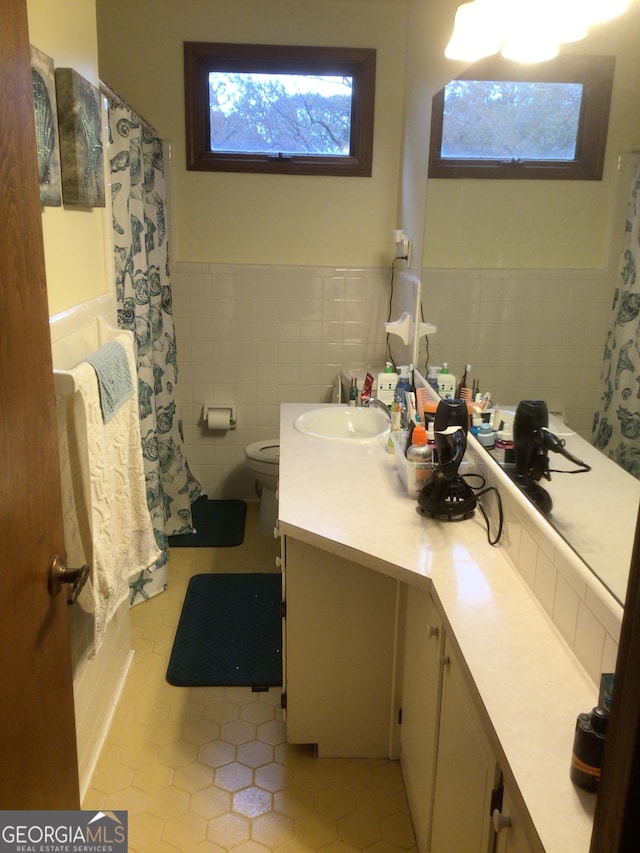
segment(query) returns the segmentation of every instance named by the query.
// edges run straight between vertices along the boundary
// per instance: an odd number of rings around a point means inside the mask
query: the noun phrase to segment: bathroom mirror
[[[421,369],[447,361],[452,372],[458,375],[466,363],[472,363],[472,375],[499,405],[515,407],[521,399],[545,399],[550,409],[576,432],[597,462],[598,474],[553,474],[551,483],[541,482],[553,497],[554,510],[547,519],[622,604],[624,600],[640,492],[640,483],[590,445],[591,424],[598,405],[601,366],[622,247],[628,199],[638,154],[628,153],[640,143],[639,69],[636,44],[640,34],[640,3],[635,0],[623,17],[594,29],[583,42],[563,47],[563,51],[615,56],[616,64],[603,181],[517,181],[446,179],[427,179],[421,268],[423,317],[439,329],[421,348],[417,363]],[[614,563],[617,574],[613,579],[610,570]],[[453,67],[451,78],[461,70]]]
[[[541,487],[551,501],[551,511],[546,513],[536,508],[551,525],[583,560],[620,603],[624,603],[640,496],[640,481],[621,468],[587,441],[551,417],[549,428],[573,457],[590,467],[590,471],[578,473],[578,467],[559,453],[548,452],[551,481],[541,478],[536,485]],[[501,467],[492,452],[486,454],[497,468]],[[502,470],[501,477],[510,477],[508,471]]]

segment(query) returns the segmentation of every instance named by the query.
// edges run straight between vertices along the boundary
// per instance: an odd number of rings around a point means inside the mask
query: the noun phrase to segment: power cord
[[[486,523],[488,543],[492,546],[497,545],[502,536],[504,523],[503,508],[499,491],[496,487],[492,486],[486,487],[486,480],[482,475],[475,473],[461,475],[461,477],[473,491],[478,507],[484,518]],[[480,498],[493,492],[494,493],[498,509],[498,531],[494,539],[491,538],[490,521]],[[480,485],[474,486],[467,481],[471,478],[475,478],[480,481]]]
[[[390,282],[390,287],[387,322],[391,322],[392,304],[393,300],[395,276],[395,265],[398,260],[406,260],[406,258],[397,257],[391,262],[390,275],[391,273]],[[390,334],[386,333],[386,349],[388,353],[388,358],[387,360],[391,362],[395,371],[396,369],[396,364],[391,352],[390,341]]]
[[[428,374],[429,363],[430,357],[430,346],[429,336],[425,334],[425,363],[424,376],[426,377]],[[425,321],[423,305],[421,300],[420,307],[420,314],[421,322],[424,323]]]

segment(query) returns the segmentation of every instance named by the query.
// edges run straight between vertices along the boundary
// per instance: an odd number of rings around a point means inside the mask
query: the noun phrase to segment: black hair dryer
[[[537,481],[543,476],[550,481],[548,458],[540,440],[541,430],[548,428],[549,418],[546,402],[542,400],[524,400],[519,403],[516,411],[513,427],[514,449],[516,475],[530,478]]]
[[[548,493],[537,483],[543,476],[546,480],[551,481],[551,472],[548,455],[549,451],[558,453],[579,467],[574,471],[553,471],[557,473],[579,473],[589,471],[590,467],[567,451],[563,440],[558,439],[548,428],[549,418],[546,402],[542,400],[522,400],[516,410],[513,428],[515,465],[515,472],[511,477],[532,502],[545,514],[550,514],[552,507],[552,500]]]
[[[457,474],[466,450],[469,419],[466,401],[446,399],[439,402],[435,416],[434,427],[437,460],[431,481],[424,486],[418,497],[418,505],[424,513],[434,518],[446,520],[459,520],[472,517],[475,509],[476,501],[472,488]]]

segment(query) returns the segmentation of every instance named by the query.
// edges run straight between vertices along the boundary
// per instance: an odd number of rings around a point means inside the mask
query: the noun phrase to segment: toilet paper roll
[[[207,427],[211,430],[229,430],[231,427],[231,413],[229,409],[209,409],[207,412]]]

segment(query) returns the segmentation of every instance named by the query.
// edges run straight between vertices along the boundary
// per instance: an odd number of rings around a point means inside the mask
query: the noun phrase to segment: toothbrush
[[[413,421],[415,423],[420,423],[420,419],[417,412],[416,407],[416,398],[414,392],[406,392],[405,396],[407,404],[407,412],[409,421]]]

